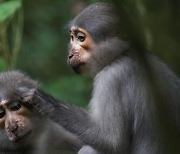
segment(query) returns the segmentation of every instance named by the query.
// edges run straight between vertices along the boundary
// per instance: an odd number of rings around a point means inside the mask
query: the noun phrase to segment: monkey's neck
[[[116,61],[116,59],[118,59],[122,57],[125,54],[131,50],[128,43],[120,39],[115,37],[116,38],[107,39],[99,43],[99,46],[94,49],[96,51],[96,55],[92,55],[93,59],[93,63],[92,61],[91,66],[92,68],[89,69],[92,70],[91,75],[93,77],[94,77],[102,70],[107,66],[111,65],[111,63]]]

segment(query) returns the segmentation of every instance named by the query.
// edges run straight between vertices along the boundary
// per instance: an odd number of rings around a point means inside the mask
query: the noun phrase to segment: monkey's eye
[[[5,110],[1,109],[0,110],[0,118],[3,118],[5,114]]]
[[[19,110],[22,106],[22,104],[21,103],[17,101],[18,102],[14,102],[10,103],[9,107],[11,111],[15,111]]]
[[[84,42],[86,37],[84,33],[80,32],[78,32],[77,35],[77,40],[81,42]]]

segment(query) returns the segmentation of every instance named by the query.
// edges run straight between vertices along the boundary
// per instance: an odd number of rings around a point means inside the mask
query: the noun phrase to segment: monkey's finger
[[[21,93],[21,96],[20,94],[22,102],[31,102],[33,100],[34,94],[36,90],[37,89],[29,89],[28,91]]]

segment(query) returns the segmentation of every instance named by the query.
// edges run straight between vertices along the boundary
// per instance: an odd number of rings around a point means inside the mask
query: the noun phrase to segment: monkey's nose
[[[68,59],[70,60],[74,55],[75,54],[69,54]]]
[[[10,124],[8,127],[8,129],[9,131],[14,133],[16,130],[17,132],[18,126],[17,124]]]

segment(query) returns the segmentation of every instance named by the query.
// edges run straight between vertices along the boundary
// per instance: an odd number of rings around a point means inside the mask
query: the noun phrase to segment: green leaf
[[[0,71],[6,70],[6,65],[4,60],[1,56],[0,58]]]
[[[19,0],[12,0],[14,1],[9,1],[1,3],[0,6],[0,22],[3,22],[4,21],[15,13],[16,10],[21,7],[21,1]]]

